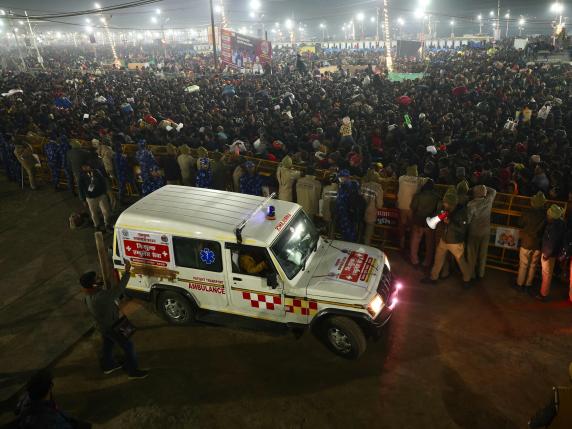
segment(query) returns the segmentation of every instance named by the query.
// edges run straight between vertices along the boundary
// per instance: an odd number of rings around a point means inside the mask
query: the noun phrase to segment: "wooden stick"
[[[100,267],[100,271],[103,279],[105,289],[111,289],[112,285],[109,260],[105,244],[103,238],[102,232],[98,231],[94,233]]]

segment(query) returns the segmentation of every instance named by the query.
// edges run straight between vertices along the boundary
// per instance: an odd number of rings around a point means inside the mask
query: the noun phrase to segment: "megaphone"
[[[437,226],[437,224],[443,220],[448,217],[449,213],[446,211],[444,211],[439,214],[433,217],[428,217],[426,218],[426,222],[429,227],[434,230]]]

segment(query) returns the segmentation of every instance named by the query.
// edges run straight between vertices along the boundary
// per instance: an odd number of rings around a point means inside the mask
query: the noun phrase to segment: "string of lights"
[[[112,12],[119,10],[134,8],[163,2],[165,0],[138,0],[116,5],[97,7],[93,9],[83,10],[71,12],[51,13],[40,15],[28,15],[28,19],[31,21],[44,20],[56,18],[64,18],[75,17]],[[24,14],[13,13],[2,16],[5,19],[9,19],[18,20],[26,17]]]

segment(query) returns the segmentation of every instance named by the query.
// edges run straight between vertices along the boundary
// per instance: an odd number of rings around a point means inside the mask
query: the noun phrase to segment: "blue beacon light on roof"
[[[268,206],[267,208],[266,219],[269,220],[275,220],[275,207],[273,206]]]

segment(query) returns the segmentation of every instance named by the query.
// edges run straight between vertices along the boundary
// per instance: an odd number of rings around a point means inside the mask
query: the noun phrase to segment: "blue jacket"
[[[564,243],[565,233],[565,224],[563,220],[559,219],[548,223],[546,225],[542,239],[542,255],[547,258],[559,256],[561,250]]]

